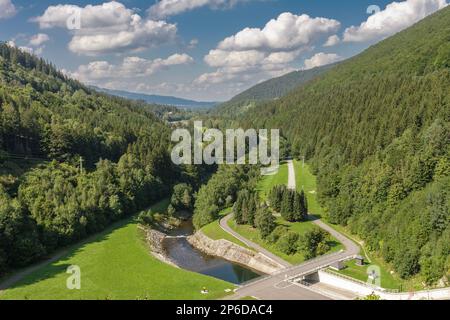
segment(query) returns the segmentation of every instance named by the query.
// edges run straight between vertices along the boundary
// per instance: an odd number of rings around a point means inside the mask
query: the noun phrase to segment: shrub
[[[144,225],[149,226],[153,224],[155,220],[154,213],[150,210],[146,211],[143,211],[139,214],[137,219],[138,223]]]
[[[283,226],[277,226],[269,236],[268,235],[267,241],[269,241],[271,243],[276,243],[282,235],[283,235],[289,231],[289,230],[287,227]]]
[[[292,255],[296,253],[297,251],[297,242],[300,236],[296,233],[291,231],[288,231],[288,232],[284,234],[278,239],[277,243],[276,243],[279,250],[288,255]]]

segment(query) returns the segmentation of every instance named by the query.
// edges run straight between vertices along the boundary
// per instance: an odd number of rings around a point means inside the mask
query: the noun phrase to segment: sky
[[[49,60],[67,74],[87,84],[113,89],[150,94],[168,95],[203,101],[224,101],[260,82],[292,71],[312,68],[352,57],[372,45],[406,28],[447,5],[447,0],[340,0],[179,0],[67,1],[63,0],[49,1],[0,0],[0,39]]]

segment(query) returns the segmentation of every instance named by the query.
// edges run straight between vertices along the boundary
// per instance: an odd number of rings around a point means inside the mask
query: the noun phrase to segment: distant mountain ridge
[[[95,90],[106,93],[112,95],[121,97],[133,100],[141,100],[146,102],[150,104],[165,105],[173,106],[182,108],[195,109],[206,109],[211,108],[218,104],[218,102],[203,102],[180,98],[172,96],[151,95],[118,90],[107,89],[94,86],[92,86]]]
[[[303,84],[317,77],[338,64],[336,63],[307,70],[294,71],[279,77],[273,78],[260,83],[237,95],[230,100],[219,105],[210,112],[215,114],[235,116],[247,111],[249,108],[253,107],[258,103],[274,100],[282,97]]]

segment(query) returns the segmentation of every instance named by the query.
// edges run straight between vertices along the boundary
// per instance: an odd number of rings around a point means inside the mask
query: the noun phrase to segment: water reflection
[[[164,247],[169,257],[178,264],[181,268],[218,278],[235,284],[239,284],[260,276],[261,275],[254,271],[237,264],[232,263],[220,258],[209,256],[191,246],[185,237],[192,234],[194,229],[191,221],[185,221],[181,227],[173,231],[170,235],[171,236],[164,241]]]

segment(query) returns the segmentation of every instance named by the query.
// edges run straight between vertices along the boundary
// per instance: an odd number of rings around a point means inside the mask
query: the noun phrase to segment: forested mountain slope
[[[435,282],[450,270],[450,89],[450,8],[445,8],[408,29],[370,48],[361,54],[340,64],[325,74],[279,100],[264,105],[243,116],[243,126],[280,128],[291,143],[294,154],[308,156],[318,173],[319,195],[328,212],[330,221],[350,226],[353,231],[362,237],[370,248],[381,253],[402,277],[407,278],[419,273],[427,283]]]
[[[315,68],[309,70],[295,71],[282,76],[265,81],[241,93],[224,103],[219,105],[211,111],[212,114],[224,116],[235,116],[240,114],[255,106],[257,104],[266,101],[270,101],[282,97],[292,90],[322,74],[336,65],[337,64],[331,64],[326,66]]]
[[[147,206],[168,193],[170,187],[183,173],[172,165],[169,154],[170,146],[170,129],[154,116],[146,105],[97,93],[75,81],[69,79],[43,60],[0,43],[0,275],[7,269],[23,266],[61,247],[105,228],[108,224]]]
[[[104,92],[108,94],[128,99],[145,101],[147,103],[151,104],[155,104],[163,106],[174,106],[176,107],[194,110],[199,109],[208,109],[215,106],[218,103],[214,102],[204,102],[191,100],[170,96],[153,95],[147,94],[129,92],[127,91],[106,89],[104,88],[92,87],[96,90],[100,92]]]

